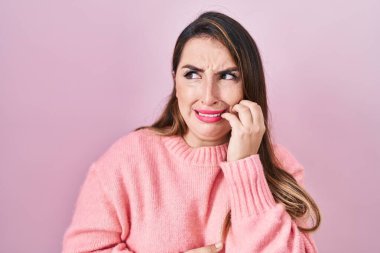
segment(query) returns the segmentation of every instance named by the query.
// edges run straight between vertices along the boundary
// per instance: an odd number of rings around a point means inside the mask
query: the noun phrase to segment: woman
[[[120,138],[91,166],[78,198],[73,219],[64,236],[63,252],[221,252],[235,253],[272,252],[318,252],[310,233],[319,227],[321,219],[318,207],[303,187],[303,167],[283,145],[271,143],[265,82],[261,58],[255,43],[247,31],[235,20],[219,12],[205,12],[183,30],[175,45],[172,64],[174,86],[169,100],[159,119],[150,126],[140,127]],[[307,225],[310,218],[314,221],[314,225]]]

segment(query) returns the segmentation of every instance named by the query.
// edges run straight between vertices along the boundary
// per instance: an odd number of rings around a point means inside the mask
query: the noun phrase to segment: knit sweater
[[[297,224],[286,211],[283,203],[276,203],[266,180],[259,154],[255,154],[236,161],[226,161],[227,155],[228,143],[215,146],[191,147],[181,136],[159,136],[147,128],[127,133],[119,138],[97,159],[91,163],[75,204],[75,210],[70,224],[67,228],[63,238],[63,253],[85,252],[132,253],[178,253],[212,244],[220,241],[223,222],[229,210],[231,210],[231,226],[222,253],[277,253],[284,252],[299,253],[304,252],[311,253],[318,252],[311,234],[302,232],[297,228]],[[282,167],[294,177],[300,185],[304,186],[303,178],[304,168],[285,147],[279,144],[274,144],[275,155],[281,161]]]

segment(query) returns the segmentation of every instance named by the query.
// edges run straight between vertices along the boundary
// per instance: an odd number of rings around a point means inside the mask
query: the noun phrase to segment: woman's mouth
[[[212,123],[220,121],[222,118],[221,119],[221,114],[227,111],[226,109],[224,110],[219,110],[215,111],[207,110],[194,110],[197,118],[203,122],[210,123]]]

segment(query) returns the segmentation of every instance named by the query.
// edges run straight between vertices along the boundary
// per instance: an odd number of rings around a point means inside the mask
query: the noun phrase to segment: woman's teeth
[[[199,112],[199,116],[200,115],[204,117],[218,117],[222,114],[203,114]]]

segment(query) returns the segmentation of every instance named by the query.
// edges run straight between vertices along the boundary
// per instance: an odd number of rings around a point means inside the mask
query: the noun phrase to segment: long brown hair
[[[263,68],[260,54],[255,42],[246,29],[235,20],[228,16],[219,12],[209,11],[201,14],[181,32],[176,42],[173,54],[172,63],[172,71],[175,76],[180,59],[182,51],[187,41],[192,38],[198,37],[207,37],[215,39],[222,43],[229,51],[242,74],[244,99],[254,101],[259,104],[262,110],[265,121],[266,130],[263,137],[258,152],[264,169],[264,173],[270,189],[276,202],[282,202],[285,206],[286,210],[293,219],[310,218],[314,221],[312,227],[302,227],[296,224],[301,231],[310,232],[317,230],[321,221],[321,217],[319,209],[315,202],[302,186],[298,184],[294,177],[282,168],[273,151],[270,132],[270,127],[268,115],[269,111],[268,107],[265,81]],[[183,136],[187,133],[188,128],[180,113],[176,96],[176,87],[174,82],[173,89],[168,101],[160,117],[151,126],[142,126],[135,129],[135,131],[140,129],[147,128],[153,130],[159,135],[168,136],[176,135]],[[229,210],[222,227],[221,233],[222,241],[225,242],[228,231],[231,225],[231,210]]]

